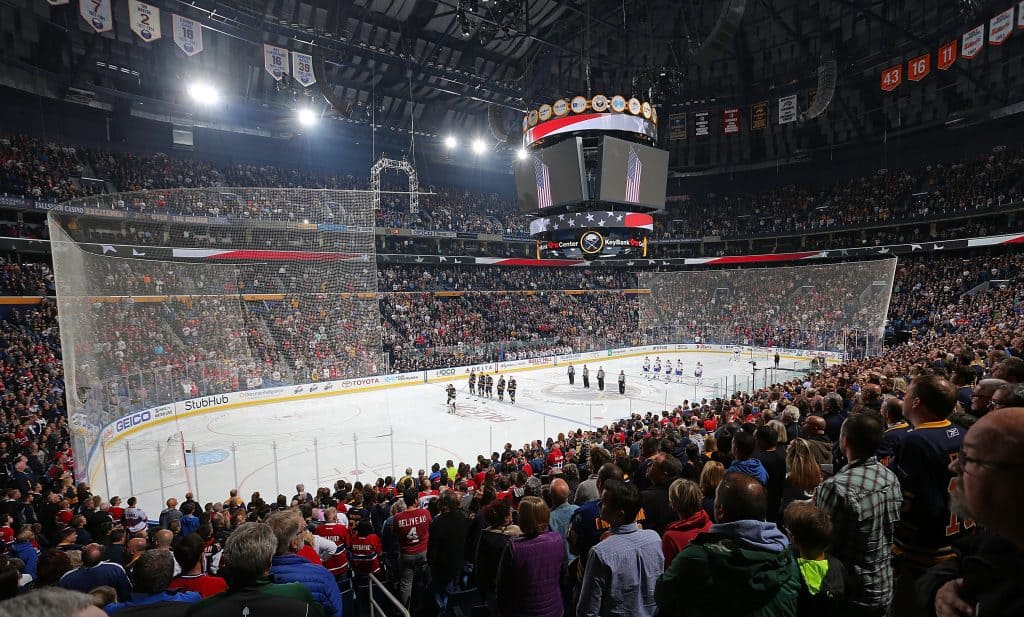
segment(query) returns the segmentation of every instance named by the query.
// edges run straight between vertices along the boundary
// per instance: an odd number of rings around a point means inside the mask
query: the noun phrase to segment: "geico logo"
[[[146,422],[151,419],[151,413],[148,411],[143,411],[118,420],[115,426],[115,430],[119,432]]]
[[[229,397],[225,395],[219,395],[192,400],[185,401],[185,411],[199,409],[225,404],[229,402]]]
[[[444,369],[439,369],[437,372],[438,375],[447,376],[452,376],[456,374],[456,369],[452,368],[446,368]]]

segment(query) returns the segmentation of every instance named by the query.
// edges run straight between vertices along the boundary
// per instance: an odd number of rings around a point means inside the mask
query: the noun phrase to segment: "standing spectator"
[[[798,617],[839,617],[845,614],[848,575],[841,561],[825,552],[831,542],[832,526],[828,515],[819,508],[808,502],[795,502],[786,508],[784,515],[785,524],[791,543],[798,556],[797,562],[801,573],[801,587],[798,604]]]
[[[176,499],[172,497],[166,501],[166,507],[161,513],[159,517],[159,525],[160,529],[169,529],[172,522],[180,520],[182,516],[182,512],[178,508],[178,503]],[[129,499],[129,507],[131,508],[134,497]],[[126,518],[128,515],[126,512]]]
[[[814,492],[821,483],[823,478],[820,466],[815,460],[807,440],[800,438],[790,443],[786,452],[786,460],[787,474],[783,489],[779,516],[791,502],[796,501],[811,501],[814,497]]]
[[[323,617],[323,607],[315,601],[309,590],[299,583],[272,584],[269,577],[271,566],[278,544],[277,538],[269,525],[262,523],[242,523],[231,535],[225,544],[223,561],[230,586],[226,591],[193,605],[186,614],[190,617],[215,617],[243,615],[248,609],[255,615],[302,615],[312,617]]]
[[[750,476],[740,473],[727,473],[718,488],[715,503],[716,523],[708,533],[699,535],[673,559],[672,564],[658,580],[655,594],[660,615],[671,616],[742,615],[746,617],[771,617],[796,614],[800,582],[799,570],[786,538],[773,523],[763,521],[767,513],[767,492],[762,484]]]
[[[710,519],[714,522],[714,503],[718,486],[725,474],[725,469],[723,465],[716,461],[707,461],[702,469],[699,480],[699,484],[703,497],[701,505],[703,510],[707,513]]]
[[[520,528],[512,523],[511,507],[503,500],[493,500],[482,509],[481,513],[487,526],[481,534],[474,561],[474,572],[478,589],[491,615],[499,615],[496,596],[496,584],[500,560],[506,545],[513,539],[522,535]]]
[[[448,614],[447,605],[449,595],[455,592],[464,564],[465,545],[469,524],[461,508],[458,494],[454,490],[448,489],[439,498],[440,514],[430,523],[427,557],[435,599],[442,615]]]
[[[640,529],[635,522],[643,504],[637,487],[625,482],[612,480],[606,483],[601,497],[601,518],[611,526],[609,535],[591,549],[583,579],[577,613],[578,617],[654,616],[656,608],[654,594],[656,581],[664,570],[664,559],[659,535],[651,530]]]
[[[703,496],[699,486],[691,480],[681,479],[676,479],[669,488],[669,501],[678,518],[667,526],[662,536],[662,548],[665,559],[665,568],[667,569],[676,555],[685,548],[697,535],[710,531],[712,523],[709,516],[702,507]]]
[[[754,436],[744,431],[740,431],[732,437],[732,446],[731,450],[734,460],[727,470],[727,473],[743,473],[756,479],[764,485],[767,485],[768,479],[767,472],[760,460],[754,458],[756,443]]]
[[[885,615],[893,598],[893,572],[891,562],[891,549],[894,531],[899,520],[902,501],[899,479],[876,459],[875,453],[883,440],[882,422],[871,414],[854,414],[843,424],[840,436],[840,449],[849,462],[842,471],[824,482],[815,494],[815,504],[830,515],[833,526],[832,552],[857,580],[854,593],[850,594],[850,617],[881,617]]]
[[[125,511],[124,517],[126,529],[130,533],[137,533],[145,531],[148,526],[148,516],[142,508],[137,507],[137,499],[133,496],[127,500],[128,507]],[[161,522],[163,519],[163,514],[161,514]],[[165,528],[161,523],[161,528]]]
[[[578,508],[578,506],[568,503],[569,487],[565,480],[556,477],[550,484],[550,499],[551,505],[550,526],[552,531],[556,532],[565,544],[567,559],[571,561],[575,557],[569,550],[567,541],[564,540],[568,532],[570,521],[573,514]]]
[[[340,617],[342,613],[342,601],[339,589],[333,577],[327,569],[312,563],[297,554],[304,544],[303,536],[304,522],[297,512],[290,510],[279,510],[268,516],[267,522],[277,539],[277,547],[270,570],[275,582],[299,582],[308,589],[316,601],[323,605],[326,617]]]
[[[419,498],[416,490],[409,490],[404,493],[405,510],[394,515],[392,525],[400,547],[400,553],[398,565],[398,596],[403,605],[408,606],[412,593],[413,586],[416,578],[426,576],[427,556],[429,541],[429,530],[432,518],[427,510],[417,506]]]
[[[770,427],[759,427],[754,434],[758,450],[757,458],[762,464],[766,472],[768,480],[766,484],[768,495],[768,520],[774,522],[779,520],[780,508],[786,476],[786,465],[785,454],[777,447],[778,433]]]
[[[1024,491],[1024,408],[993,410],[984,416],[967,432],[962,450],[949,466],[958,476],[950,494],[951,506],[955,516],[976,521],[983,529],[980,533],[961,542],[957,556],[931,568],[918,580],[917,591],[937,617],[983,616],[1008,617],[1024,614],[1024,599],[1020,592],[1020,573],[1024,567],[1024,531],[1020,523],[1019,498]]]
[[[107,615],[102,609],[96,606],[93,597],[84,593],[56,588],[37,589],[31,592],[0,603],[0,617],[103,617]]]
[[[37,567],[39,552],[33,544],[34,536],[32,529],[28,526],[24,526],[19,531],[10,549],[11,556],[21,560],[24,564],[24,573],[30,575],[34,580],[37,573]]]
[[[81,567],[69,571],[62,576],[56,585],[60,587],[86,593],[97,587],[106,585],[115,589],[119,601],[124,602],[129,600],[132,589],[132,585],[123,567],[119,564],[102,561],[103,549],[100,545],[90,544],[82,549],[81,553],[82,563]]]
[[[222,592],[227,588],[227,583],[222,577],[205,574],[202,570],[204,551],[204,542],[198,534],[191,534],[184,537],[173,550],[173,554],[182,571],[180,575],[174,578],[168,587],[170,590],[182,589],[199,593],[204,599]]]
[[[199,593],[192,591],[168,591],[168,587],[174,575],[174,558],[168,551],[147,551],[140,559],[132,573],[133,591],[128,601],[122,600],[103,607],[108,614],[168,617],[180,615],[184,615],[189,605],[197,602],[203,598]]]
[[[560,578],[565,562],[565,553],[562,539],[549,529],[550,510],[539,497],[527,496],[519,503],[519,525],[523,535],[507,543],[500,559],[496,584],[496,601],[500,615],[511,617],[561,617],[563,613],[563,604],[560,592]]]
[[[187,502],[182,505],[181,509],[182,515],[180,519],[181,527],[180,536],[185,537],[198,530],[199,526],[199,520],[197,516],[195,516],[195,504]]]
[[[809,415],[805,420],[803,426],[803,438],[813,454],[814,458],[819,465],[831,465],[833,461],[833,443],[826,434],[826,419],[820,416],[814,415]]]
[[[891,466],[900,482],[904,501],[900,522],[896,527],[894,551],[897,557],[897,584],[893,608],[901,614],[914,615],[919,610],[914,587],[916,579],[928,568],[954,555],[952,544],[967,533],[965,522],[951,514],[949,507],[949,491],[956,478],[947,466],[960,450],[966,430],[948,420],[957,402],[955,388],[947,381],[935,375],[924,375],[912,380],[903,403],[904,415],[914,428],[907,433]]]
[[[888,467],[898,453],[903,441],[911,428],[909,423],[904,418],[901,401],[894,398],[889,398],[882,404],[882,413],[886,423],[886,427],[880,452],[880,461]]]
[[[670,503],[669,492],[669,486],[681,475],[682,465],[676,457],[659,451],[653,458],[652,463],[648,470],[648,476],[651,486],[640,493],[642,505],[645,516],[645,528],[650,529],[661,535],[667,526],[676,519],[676,515]]]

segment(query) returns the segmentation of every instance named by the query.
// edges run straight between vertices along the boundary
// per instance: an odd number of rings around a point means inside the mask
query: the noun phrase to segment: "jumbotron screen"
[[[600,201],[636,205],[661,210],[665,207],[668,162],[669,152],[623,140],[606,136],[603,140],[599,197]]]
[[[515,173],[517,197],[520,211],[525,213],[541,211],[558,206],[582,202],[588,199],[588,192],[586,188],[581,144],[579,138],[570,138],[554,145],[530,152],[528,157],[515,163]]]

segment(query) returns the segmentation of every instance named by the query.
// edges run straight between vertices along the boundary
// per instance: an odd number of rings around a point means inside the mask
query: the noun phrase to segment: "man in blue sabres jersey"
[[[952,544],[967,533],[973,522],[960,520],[949,509],[949,491],[955,488],[956,479],[948,464],[957,457],[967,430],[949,420],[957,401],[956,390],[950,382],[936,374],[917,377],[911,384],[903,402],[903,414],[912,427],[903,438],[889,466],[900,480],[903,499],[901,519],[895,530],[893,551],[896,556],[897,579],[893,609],[895,615],[923,615],[915,600],[914,582],[927,568],[954,556]]]

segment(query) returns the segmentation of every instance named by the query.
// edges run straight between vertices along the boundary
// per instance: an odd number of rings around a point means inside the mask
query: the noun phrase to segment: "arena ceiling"
[[[592,92],[645,94],[662,104],[687,100],[759,97],[776,86],[812,78],[820,62],[835,58],[843,74],[863,79],[868,69],[912,46],[934,46],[998,4],[981,0],[959,0],[940,3],[882,0],[746,0],[743,19],[736,33],[702,59],[697,51],[715,30],[726,0],[237,0],[147,0],[161,10],[198,20],[205,27],[204,52],[188,58],[173,45],[167,15],[162,40],[148,44],[132,33],[127,22],[128,0],[114,0],[114,30],[97,35],[78,14],[77,0],[66,6],[50,6],[42,0],[0,0],[0,29],[9,60],[1,70],[4,84],[31,90],[45,80],[49,94],[61,97],[84,90],[107,104],[184,103],[182,84],[201,77],[215,82],[233,102],[262,109],[290,109],[310,98],[336,118],[402,132],[414,130],[431,136],[460,128],[484,129],[488,125],[514,133],[522,109],[572,94]],[[322,54],[325,72],[320,84],[308,89],[277,81],[263,68],[262,44]],[[320,87],[336,105],[325,105]]]

